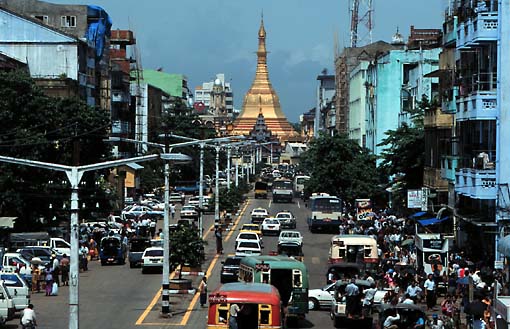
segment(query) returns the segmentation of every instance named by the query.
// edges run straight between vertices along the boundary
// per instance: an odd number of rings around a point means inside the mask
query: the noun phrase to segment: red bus
[[[228,328],[229,314],[231,304],[237,304],[241,309],[237,316],[238,328],[247,329],[269,328],[276,329],[282,329],[282,324],[280,296],[278,290],[273,286],[268,284],[260,283],[233,282],[224,284],[210,294],[209,295],[209,303],[207,328],[210,329]]]

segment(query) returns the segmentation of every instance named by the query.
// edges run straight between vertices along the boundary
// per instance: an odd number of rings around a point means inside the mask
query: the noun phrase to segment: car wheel
[[[309,297],[308,300],[308,309],[311,310],[318,310],[320,305],[317,299],[312,297]]]

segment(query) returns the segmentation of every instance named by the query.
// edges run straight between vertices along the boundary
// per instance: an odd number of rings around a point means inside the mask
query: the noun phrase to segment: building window
[[[48,24],[48,16],[44,15],[35,15],[34,18],[39,20],[45,24]]]
[[[76,27],[76,16],[61,16],[61,27]]]

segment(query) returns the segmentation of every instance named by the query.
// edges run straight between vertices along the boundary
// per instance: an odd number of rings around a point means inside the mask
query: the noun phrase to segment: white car
[[[262,248],[263,244],[262,239],[257,233],[253,232],[240,232],[237,237],[235,241],[235,246],[237,246],[238,245],[240,241],[255,241],[259,243]]]
[[[238,256],[256,256],[261,255],[261,250],[262,248],[259,242],[255,241],[247,240],[241,240],[237,246],[235,255]]]
[[[283,230],[285,231],[281,231],[278,239],[278,243],[290,243],[290,242],[302,245],[303,241],[303,237],[299,231],[291,231]]]
[[[198,209],[199,207],[199,198],[198,196],[194,196],[189,199],[188,204],[194,206]],[[209,196],[203,196],[203,203],[202,208],[205,210],[209,210],[209,206],[210,198]]]
[[[295,229],[296,227],[296,219],[293,214],[289,211],[284,211],[277,213],[275,217],[279,220],[280,220],[281,226],[283,228]]]
[[[308,289],[308,310],[317,310],[321,308],[329,307],[333,304],[334,300],[335,287],[335,283],[330,283],[319,289]]]
[[[269,216],[267,209],[263,208],[256,208],[252,210],[251,215],[251,222],[254,223],[261,223],[263,220]]]
[[[162,270],[163,268],[163,259],[164,249],[160,247],[150,247],[146,248],[142,256],[142,273],[145,274],[149,269],[153,269]]]
[[[186,205],[182,207],[180,211],[180,217],[183,218],[191,218],[193,219],[198,218],[198,212],[195,206],[191,205]]]
[[[278,219],[272,218],[267,218],[265,219],[264,219],[261,225],[262,236],[263,235],[268,235],[272,234],[275,235],[279,235],[280,231],[280,222]]]

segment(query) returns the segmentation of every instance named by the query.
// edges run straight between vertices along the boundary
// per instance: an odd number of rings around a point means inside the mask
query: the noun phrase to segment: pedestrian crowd
[[[366,272],[357,279],[364,279],[372,283],[371,287],[362,291],[355,289],[355,277],[345,290],[347,313],[365,316],[371,312],[375,291],[386,290],[382,303],[395,306],[399,304],[421,304],[429,315],[427,319],[417,318],[414,328],[424,328],[427,323],[429,328],[439,329],[452,328],[459,328],[461,323],[461,315],[465,313],[466,321],[476,328],[494,328],[494,320],[491,316],[490,308],[493,303],[494,289],[499,294],[508,295],[508,289],[501,284],[503,277],[501,272],[493,269],[483,260],[473,261],[463,251],[452,249],[449,254],[448,266],[444,266],[445,262],[439,254],[431,254],[426,261],[430,266],[430,271],[426,271],[424,266],[418,266],[418,252],[414,243],[416,231],[414,219],[401,219],[384,211],[373,213],[372,221],[355,221],[352,214],[346,215],[339,227],[340,234],[364,234],[377,240],[380,263],[372,270]],[[399,315],[396,313],[387,317],[383,327],[387,329],[398,328]],[[328,272],[328,282],[335,281],[335,272]],[[362,313],[357,310],[353,305],[362,305]],[[352,262],[359,261],[353,257]]]

